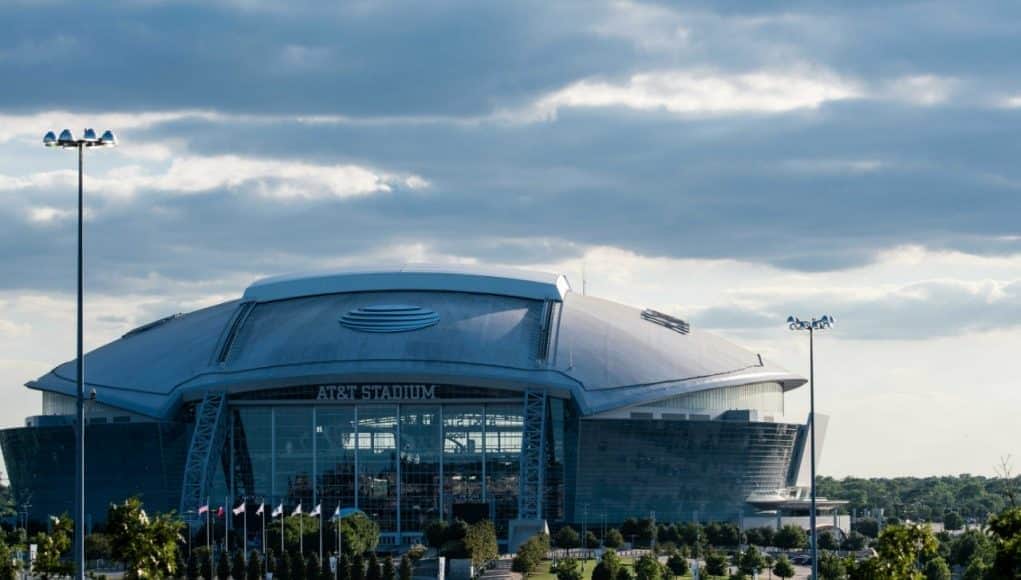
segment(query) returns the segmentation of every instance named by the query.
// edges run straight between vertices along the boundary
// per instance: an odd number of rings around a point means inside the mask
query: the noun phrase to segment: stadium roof
[[[240,299],[150,323],[86,355],[87,390],[95,389],[101,403],[158,418],[171,418],[182,401],[198,399],[210,388],[236,392],[310,384],[379,382],[420,382],[515,388],[544,385],[556,393],[574,395],[583,414],[591,414],[712,388],[773,381],[788,389],[803,385],[805,379],[763,361],[760,356],[670,317],[571,292],[565,276],[506,270],[415,265],[385,269],[359,270],[269,278],[253,283]],[[71,360],[26,386],[69,395],[75,394],[75,362]]]

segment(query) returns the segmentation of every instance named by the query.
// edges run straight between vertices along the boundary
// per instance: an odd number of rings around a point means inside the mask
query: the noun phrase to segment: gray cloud
[[[115,111],[202,109],[218,114],[177,118],[133,128],[124,135],[125,152],[135,144],[184,143],[192,158],[241,157],[321,166],[352,165],[428,180],[428,189],[401,188],[346,199],[273,199],[258,195],[258,184],[217,185],[185,195],[149,184],[127,199],[90,195],[95,215],[89,226],[90,285],[108,291],[145,285],[154,274],[186,281],[295,269],[403,244],[423,244],[437,253],[511,263],[546,262],[576,254],[589,245],[612,245],[650,256],[744,259],[813,272],[868,264],[879,250],[907,243],[993,254],[1018,252],[1017,230],[1021,113],[992,106],[982,90],[1013,90],[1018,76],[1006,57],[990,55],[988,45],[1017,41],[1006,33],[1011,11],[996,16],[977,8],[962,16],[952,5],[874,4],[850,14],[804,2],[771,7],[653,4],[463,5],[451,2],[439,5],[355,4],[326,8],[312,2],[285,11],[260,3],[43,4],[6,9],[8,34],[0,35],[0,75],[22,81],[0,93],[0,111],[11,115],[52,108]],[[774,72],[807,65],[803,75],[832,74],[860,87],[860,97],[770,113],[674,114],[660,108],[562,107],[550,119],[504,117],[584,78],[625,87],[631,75],[650,71],[699,70],[716,75]],[[70,212],[72,200],[59,186],[41,184],[10,193],[0,211],[0,286],[8,288],[65,288],[70,280],[75,232],[68,222],[32,223],[32,211]],[[945,101],[920,104],[890,88],[890,83],[926,75],[957,79]],[[946,46],[995,60],[1004,66],[961,68]],[[284,176],[264,175],[273,187],[320,187]],[[305,115],[341,115],[332,122],[295,119]],[[7,152],[26,147],[20,140],[0,143]],[[23,177],[0,163],[0,172]],[[896,29],[910,22],[913,35]]]
[[[977,283],[937,280],[916,283],[864,296],[834,292],[818,291],[809,298],[772,297],[762,296],[763,303],[756,307],[740,305],[707,308],[693,317],[701,325],[735,331],[775,330],[792,314],[801,316],[829,314],[837,318],[839,337],[847,339],[876,340],[911,340],[955,336],[971,332],[1009,329],[1021,326],[1021,282],[997,283],[991,282]],[[804,304],[811,302],[817,312],[804,313]]]

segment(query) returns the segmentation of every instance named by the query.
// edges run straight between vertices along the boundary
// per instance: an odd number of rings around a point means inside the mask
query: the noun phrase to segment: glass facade
[[[189,425],[174,422],[90,424],[86,432],[86,505],[87,527],[105,521],[109,505],[137,494],[149,510],[163,512],[178,509],[185,461],[191,433]],[[19,506],[27,500],[31,505],[28,516],[31,521],[42,525],[50,515],[74,512],[75,442],[72,426],[28,427],[0,430],[0,439],[7,471],[13,485],[14,497]]]
[[[682,421],[610,419],[579,421],[579,448],[575,473],[574,513],[576,522],[587,504],[590,517],[605,515],[608,522],[619,522],[628,517],[646,515],[651,509],[664,521],[708,520],[735,521],[747,510],[745,499],[754,491],[771,492],[785,487],[799,425],[778,423],[730,421]]]
[[[784,412],[784,396],[782,386],[774,382],[752,384],[704,390],[673,397],[645,405],[644,408],[664,408],[696,411],[701,410],[738,410],[753,409],[764,412],[773,412],[781,414]]]
[[[257,402],[250,399],[233,403],[232,456],[229,463],[235,466],[232,483],[222,478],[225,496],[248,497],[275,505],[283,501],[291,510],[299,501],[308,508],[322,501],[324,511],[331,512],[336,506],[357,507],[377,521],[385,535],[416,535],[433,519],[454,517],[464,507],[491,519],[503,536],[509,520],[517,516],[524,403],[515,401],[390,404],[281,404],[275,401]],[[547,471],[547,508],[562,513],[563,468],[555,459],[554,435],[551,427]],[[563,401],[550,405],[547,424],[562,430],[564,408]]]
[[[251,392],[230,399],[226,452],[217,463],[210,493],[213,505],[234,505],[242,498],[292,510],[300,502],[307,512],[320,503],[325,514],[339,506],[360,508],[379,523],[385,544],[415,542],[427,524],[436,519],[489,517],[503,539],[518,512],[524,417],[522,393],[493,390],[487,400],[484,389],[459,387],[454,398],[414,401],[319,401],[306,390],[263,391],[264,401]],[[655,510],[660,520],[734,520],[748,509],[744,500],[753,492],[775,492],[788,484],[801,425],[743,420],[675,420],[649,417],[624,419],[582,418],[570,399],[549,398],[545,424],[543,516],[552,522],[582,523],[583,514],[615,523]],[[148,508],[158,511],[177,509],[192,428],[187,419],[177,422],[134,422],[91,426],[88,432],[88,510],[96,522],[104,520],[108,504],[140,493]],[[74,445],[70,426],[0,430],[0,441],[16,493],[30,493],[39,516],[71,511]],[[775,393],[771,383],[728,392],[721,390],[684,398],[689,403],[730,406],[737,396],[769,404]]]

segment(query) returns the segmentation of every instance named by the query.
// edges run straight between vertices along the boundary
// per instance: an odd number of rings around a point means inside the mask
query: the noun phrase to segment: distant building
[[[806,381],[724,340],[670,316],[573,293],[564,276],[481,269],[459,270],[413,265],[399,268],[271,278],[254,283],[239,299],[145,325],[86,355],[87,392],[96,391],[88,418],[87,510],[94,523],[103,520],[108,503],[138,493],[150,508],[191,514],[209,498],[214,506],[241,502],[313,506],[356,506],[379,521],[386,544],[417,542],[426,523],[437,518],[491,518],[504,538],[549,522],[614,522],[655,512],[657,520],[737,520],[762,510],[746,501],[756,494],[778,494],[804,483],[806,426],[785,416],[784,394]],[[0,431],[0,441],[17,498],[31,497],[35,519],[72,509],[74,361],[26,385],[43,393],[42,415],[27,418],[25,427]]]

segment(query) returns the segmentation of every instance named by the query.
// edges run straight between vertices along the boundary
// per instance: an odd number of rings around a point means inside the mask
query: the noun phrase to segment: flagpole
[[[229,537],[230,525],[232,517],[226,515],[227,511],[226,506],[231,504],[229,501],[229,497],[225,496],[224,508],[225,528],[224,545],[224,549],[225,553],[229,553]]]
[[[244,560],[247,565],[248,552],[247,554],[247,504],[246,500],[243,500],[243,531],[242,548]]]
[[[264,498],[260,505],[261,511],[260,515],[261,517],[262,539],[262,552],[264,559],[266,555],[266,542],[265,519],[265,509]]]
[[[320,502],[318,519],[319,527],[319,556],[320,564],[322,564],[323,556],[323,527],[322,523],[323,523],[321,507],[321,503]]]
[[[303,561],[304,556],[303,547],[303,514],[299,513],[298,515],[299,519],[299,555]]]
[[[207,551],[211,560],[212,557],[211,543],[210,534],[210,526],[209,505],[209,501],[207,497],[206,508],[206,516],[207,521],[206,524],[207,546]]]
[[[281,508],[281,558],[285,550],[284,539],[284,521],[286,517],[285,511]],[[282,502],[281,507],[282,508],[283,504]]]

